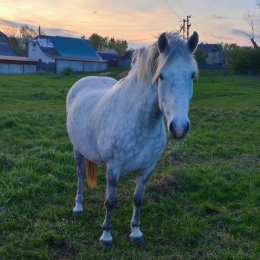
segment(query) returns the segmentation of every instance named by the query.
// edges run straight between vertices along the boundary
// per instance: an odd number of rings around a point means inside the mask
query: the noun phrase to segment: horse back
[[[67,113],[69,111],[73,103],[77,103],[82,99],[87,97],[87,96],[91,97],[91,100],[94,101],[95,99],[99,99],[106,91],[114,86],[117,82],[115,79],[109,77],[105,77],[89,76],[91,77],[86,77],[81,79],[74,84],[69,91],[67,95],[66,106]]]

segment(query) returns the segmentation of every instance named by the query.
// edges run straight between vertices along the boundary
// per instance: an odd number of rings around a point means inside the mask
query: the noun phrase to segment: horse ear
[[[159,36],[158,43],[157,42],[158,46],[158,49],[160,53],[163,53],[167,47],[168,45],[168,40],[165,32],[163,33]]]
[[[188,40],[187,44],[189,49],[191,52],[191,53],[195,52],[196,49],[199,41],[199,36],[197,32],[195,31],[192,35]]]

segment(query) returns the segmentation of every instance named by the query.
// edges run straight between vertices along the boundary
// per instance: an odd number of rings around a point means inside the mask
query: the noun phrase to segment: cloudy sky
[[[180,26],[180,22],[187,14],[191,15],[192,31],[198,31],[201,41],[212,43],[226,42],[230,43],[233,42],[242,45],[251,45],[245,33],[250,33],[250,27],[247,16],[249,11],[255,22],[256,35],[260,33],[259,26],[260,28],[259,13],[256,7],[256,0],[143,0],[37,0],[0,0],[0,30],[8,34],[13,33],[15,27],[20,24],[26,24],[37,27],[39,24],[46,34],[51,35],[58,35],[79,37],[83,35],[87,37],[95,32],[103,36],[115,36],[113,37],[127,40],[132,47],[148,44],[153,41],[155,36],[164,31],[178,30]],[[260,42],[260,37],[256,36],[257,41]]]

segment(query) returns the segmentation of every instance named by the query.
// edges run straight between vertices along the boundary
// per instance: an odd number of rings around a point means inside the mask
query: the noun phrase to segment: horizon
[[[131,1],[123,0],[119,3],[114,0],[89,0],[87,4],[84,0],[77,0],[72,3],[66,0],[56,0],[55,2],[48,0],[35,2],[31,0],[17,2],[13,0],[0,0],[1,9],[0,12],[0,31],[10,36],[19,25],[26,24],[35,29],[37,29],[39,25],[46,35],[50,35],[80,38],[84,35],[88,39],[92,33],[96,33],[104,37],[107,36],[126,40],[130,48],[135,48],[150,44],[155,41],[157,35],[165,31],[175,31],[180,30],[181,20],[191,14],[191,28],[190,33],[197,31],[200,36],[200,42],[209,43],[235,43],[241,46],[251,46],[250,37],[251,31],[250,22],[248,18],[248,12],[255,22],[255,40],[259,43],[260,37],[259,14],[256,4],[256,0],[228,0],[230,1],[220,0],[217,2],[214,0],[199,0],[195,3],[191,0],[177,0],[173,1],[165,0],[153,0],[140,2],[136,0]]]

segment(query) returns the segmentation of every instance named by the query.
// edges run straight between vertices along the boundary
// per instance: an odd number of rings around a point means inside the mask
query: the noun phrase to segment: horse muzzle
[[[181,124],[177,124],[177,123],[174,119],[169,125],[169,132],[171,136],[172,137],[176,139],[182,139],[186,136],[189,131],[190,127],[190,125],[189,121],[186,122]]]

